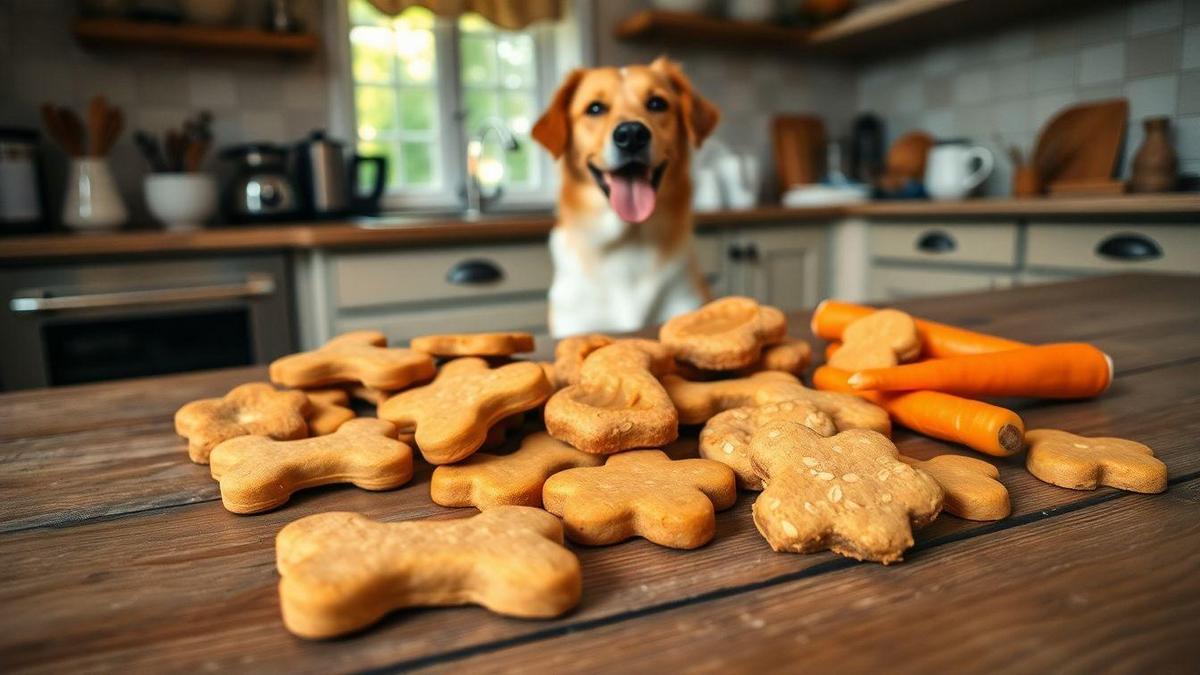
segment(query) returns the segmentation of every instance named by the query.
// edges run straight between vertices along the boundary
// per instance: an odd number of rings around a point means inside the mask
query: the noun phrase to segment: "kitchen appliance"
[[[849,175],[852,180],[862,183],[873,184],[883,172],[884,142],[884,129],[882,120],[874,114],[865,113],[856,117],[853,123],[851,141]]]
[[[31,129],[5,127],[0,129],[0,233],[26,233],[46,228],[46,206],[43,198],[44,186],[37,151],[38,133]]]
[[[11,390],[264,363],[293,351],[289,304],[290,292],[285,259],[280,255],[225,256],[219,259],[128,262],[114,264],[48,265],[0,269],[0,332],[4,337],[4,349],[0,351],[0,389]]]
[[[925,189],[934,200],[953,200],[965,198],[989,177],[994,167],[994,157],[992,152],[985,147],[969,145],[964,139],[939,141],[928,154],[925,178]]]
[[[221,158],[237,162],[237,172],[226,191],[226,205],[229,218],[235,222],[268,222],[297,217],[299,211],[299,202],[296,189],[288,175],[286,166],[287,150],[281,146],[265,143],[251,143],[228,148],[221,152]]]
[[[380,201],[387,182],[387,162],[385,157],[352,154],[347,164],[344,144],[328,138],[322,130],[311,132],[310,137],[296,146],[296,173],[302,207],[308,216],[325,217],[350,214],[371,215],[378,213]],[[373,166],[373,181],[367,193],[363,195],[360,184],[364,166]]]

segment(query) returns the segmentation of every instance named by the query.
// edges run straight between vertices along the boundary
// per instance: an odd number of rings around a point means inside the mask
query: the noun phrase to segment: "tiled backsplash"
[[[1152,114],[1173,117],[1173,133],[1183,172],[1200,173],[1200,0],[1138,0],[1082,10],[1029,24],[1018,25],[999,34],[943,44],[863,67],[858,76],[858,110],[878,113],[886,120],[889,139],[911,129],[923,129],[940,137],[965,137],[992,148],[997,155],[997,170],[985,187],[986,194],[1009,195],[1012,166],[1003,148],[1013,143],[1029,154],[1041,126],[1059,109],[1074,103],[1123,96],[1130,100],[1131,114],[1122,170],[1127,177],[1130,163],[1143,139],[1141,119]]]

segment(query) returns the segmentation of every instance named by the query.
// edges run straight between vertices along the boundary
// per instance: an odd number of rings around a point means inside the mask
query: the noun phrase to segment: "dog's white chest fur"
[[[630,332],[663,322],[675,315],[696,309],[703,301],[689,277],[690,245],[667,257],[654,244],[634,240],[617,243],[626,226],[609,211],[585,234],[556,227],[551,233],[549,243],[556,274],[550,290],[550,330],[555,338],[589,332]]]

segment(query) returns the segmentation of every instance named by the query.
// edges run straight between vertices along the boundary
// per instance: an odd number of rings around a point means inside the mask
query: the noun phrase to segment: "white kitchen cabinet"
[[[828,247],[828,234],[826,225],[805,223],[731,229],[727,231],[724,241],[725,257],[725,295],[744,295],[786,311],[798,311],[815,306],[823,296],[826,286],[824,263]]]
[[[1066,224],[1033,222],[1027,228],[1027,267],[1039,270],[1063,270],[1084,273],[1110,273],[1141,271],[1200,273],[1200,228],[1193,224],[1079,223]]]
[[[988,266],[1011,268],[1017,264],[1018,248],[1018,226],[1016,222],[978,223],[933,222],[916,224],[906,223],[878,223],[869,230],[870,253],[873,259],[883,259],[921,264]]]
[[[1014,275],[1008,272],[969,271],[953,270],[923,269],[878,265],[872,268],[868,291],[870,301],[894,301],[936,294],[973,292],[1007,288],[1014,285]]]

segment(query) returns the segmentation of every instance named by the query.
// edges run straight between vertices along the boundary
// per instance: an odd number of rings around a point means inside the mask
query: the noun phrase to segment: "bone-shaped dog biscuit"
[[[604,466],[569,469],[551,476],[543,487],[543,500],[546,510],[562,517],[569,539],[591,545],[613,544],[638,535],[665,547],[684,549],[697,548],[711,540],[715,532],[715,511],[731,507],[737,498],[733,471],[722,464],[704,459],[671,460],[660,450],[642,450],[611,455]]]
[[[410,480],[413,471],[412,452],[407,445],[394,439],[395,427],[388,422],[372,418],[360,418],[343,423],[333,434],[294,441],[276,441],[260,436],[241,436],[218,445],[211,454],[211,475],[219,482],[223,505],[231,512],[245,514],[261,512],[283,505],[295,491],[315,486],[348,482],[367,490],[385,490],[398,487]]]
[[[837,432],[833,420],[811,403],[803,401],[784,401],[765,405],[731,409],[713,416],[699,434],[699,452],[701,457],[720,462],[730,467],[736,473],[739,489],[762,490],[762,480],[754,473],[748,454],[750,440],[757,429],[777,420],[792,420],[807,426],[823,436],[832,436]]]
[[[701,424],[720,412],[734,408],[791,400],[809,401],[832,419],[839,431],[858,428],[868,429],[890,436],[891,426],[889,416],[882,408],[851,394],[810,389],[806,387],[793,375],[784,372],[766,371],[743,378],[706,382],[691,382],[672,375],[664,376],[662,382],[679,413],[680,422],[684,424]]]
[[[598,466],[604,463],[604,456],[582,452],[556,439],[544,432],[539,432],[525,437],[518,450],[506,455],[495,455],[479,452],[458,464],[437,467],[432,474],[430,490],[432,500],[439,505],[450,507],[475,507],[481,510],[503,505],[541,507],[543,483],[551,476],[566,469],[588,466]]]
[[[1012,512],[1008,491],[998,479],[1000,474],[997,468],[990,463],[977,458],[946,454],[924,461],[902,456],[900,460],[929,474],[940,484],[944,491],[943,511],[962,518],[979,521],[988,521],[1006,518]]]
[[[586,452],[608,454],[636,448],[657,447],[672,442],[678,435],[678,417],[669,397],[654,373],[654,368],[670,361],[669,355],[659,344],[646,341],[620,341],[597,350],[588,356],[579,374],[579,382],[558,391],[548,400],[544,413],[547,429],[552,436]]]
[[[752,465],[766,486],[753,505],[754,524],[775,551],[807,553],[828,549],[845,556],[887,564],[901,559],[902,553],[913,545],[913,530],[928,524],[940,513],[944,491],[932,477],[901,462],[896,448],[886,437],[868,430],[850,430],[825,438],[803,425],[789,420],[767,424],[752,436],[750,454]]]
[[[212,449],[223,441],[242,435],[259,435],[281,440],[304,438],[310,433],[304,416],[311,406],[304,393],[295,391],[279,391],[267,383],[248,383],[236,387],[221,398],[206,399],[190,402],[179,409],[175,416],[176,433],[188,440],[189,457],[194,463],[207,464]]]
[[[746,377],[753,374],[766,371],[778,371],[800,375],[811,361],[812,349],[806,341],[794,338],[786,338],[783,342],[765,347],[759,360],[747,367],[729,371],[715,371],[698,368],[684,361],[677,362],[675,372],[684,379],[696,381],[707,381],[732,377]]]
[[[1028,471],[1042,481],[1066,488],[1081,490],[1093,490],[1101,485],[1141,493],[1158,493],[1166,490],[1168,474],[1166,465],[1154,456],[1152,450],[1144,444],[1124,439],[1103,437],[1087,437],[1051,429],[1039,429],[1026,432],[1025,438],[1029,446],[1026,463]]]
[[[786,317],[777,309],[760,305],[751,298],[733,296],[713,301],[695,311],[672,318],[660,328],[659,338],[678,358],[700,368],[715,370],[734,370],[752,365],[760,358],[764,346],[778,343],[786,337],[787,326]]]
[[[552,387],[540,366],[531,362],[515,362],[493,369],[482,358],[466,357],[453,360],[442,366],[435,379],[430,384],[402,392],[379,405],[379,416],[396,424],[401,431],[413,430],[416,445],[426,460],[434,464],[446,464],[461,461],[478,450],[485,441],[489,429],[506,417],[535,408],[545,402],[552,392]]]
[[[410,348],[438,357],[478,356],[483,357],[501,357],[533,351],[535,347],[533,334],[525,332],[492,332],[488,333],[475,333],[431,335],[414,338],[410,341]]]
[[[660,376],[673,372],[675,368],[675,360],[670,351],[660,343],[653,340],[634,338],[617,339],[601,334],[586,334],[565,338],[556,345],[555,354],[555,370],[558,386],[563,387],[579,383],[584,362],[594,352],[604,347],[618,343],[639,348],[651,359],[649,368],[654,375]]]
[[[342,389],[305,390],[310,406],[305,417],[311,434],[317,436],[330,434],[337,430],[341,425],[355,417],[355,413],[350,407],[349,397],[346,391]]]
[[[335,337],[318,349],[282,357],[270,364],[271,381],[290,387],[311,388],[341,383],[360,383],[367,387],[385,390],[398,390],[432,377],[436,369],[433,359],[426,353],[404,348],[387,348],[385,335],[377,331],[356,331]]]
[[[892,309],[882,309],[847,324],[842,336],[842,345],[829,357],[829,365],[850,372],[867,369],[892,367],[917,358],[921,350],[921,344],[915,321],[906,313]]]
[[[390,612],[404,607],[476,604],[501,614],[525,618],[548,618],[560,615],[578,604],[582,585],[580,565],[575,555],[563,546],[563,529],[557,518],[539,509],[504,505],[467,519],[381,523],[356,513],[340,512],[316,514],[298,520],[281,529],[276,539],[276,565],[281,577],[279,591],[284,624],[293,634],[312,639],[327,638],[358,630],[374,623]]]

